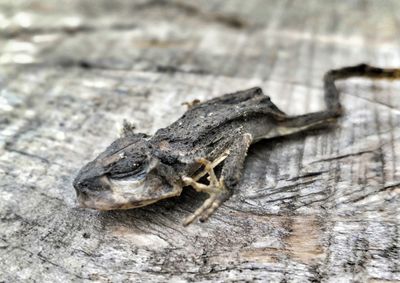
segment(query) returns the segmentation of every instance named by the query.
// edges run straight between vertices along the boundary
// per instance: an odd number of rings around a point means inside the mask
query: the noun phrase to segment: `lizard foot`
[[[203,222],[207,220],[229,195],[229,193],[224,184],[223,176],[219,180],[214,171],[214,167],[216,166],[215,162],[211,162],[203,158],[197,161],[203,165],[204,165],[205,171],[209,175],[208,178],[209,184],[207,185],[197,182],[198,176],[194,178],[186,177],[181,178],[185,184],[193,187],[196,191],[208,193],[210,196],[203,204],[200,208],[199,208],[190,216],[186,218],[183,224],[186,226],[190,224],[194,221],[199,218],[200,221]]]
[[[120,130],[120,137],[125,137],[134,134],[134,130],[136,129],[135,125],[133,123],[129,122],[125,119],[124,118],[122,128]]]
[[[186,106],[188,110],[192,108],[200,103],[200,100],[199,99],[195,99],[193,100],[188,102],[184,102],[180,104],[184,106]]]

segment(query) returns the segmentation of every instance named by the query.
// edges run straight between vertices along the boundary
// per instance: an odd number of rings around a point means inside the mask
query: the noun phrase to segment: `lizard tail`
[[[358,65],[331,70],[326,73],[323,80],[324,81],[325,101],[329,111],[332,116],[340,116],[342,112],[342,109],[339,98],[339,92],[336,87],[335,82],[337,80],[341,80],[350,78],[355,77],[364,77],[374,79],[390,79],[388,80],[400,79],[400,69],[394,68],[381,68],[372,66],[365,64],[360,64]]]

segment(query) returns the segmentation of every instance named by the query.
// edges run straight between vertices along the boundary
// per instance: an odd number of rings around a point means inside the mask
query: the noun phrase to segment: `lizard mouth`
[[[139,176],[114,179],[107,176],[100,177],[101,181],[107,189],[105,190],[87,190],[78,192],[78,196],[77,196],[80,207],[87,208],[91,208],[99,210],[120,210],[141,207],[155,202],[166,197],[170,197],[169,193],[173,192],[173,186],[167,183],[165,179],[155,175],[148,174],[147,176]]]
[[[99,210],[104,210],[127,209],[143,206],[149,204],[144,197],[146,189],[144,180],[132,178],[120,179],[112,179],[104,175],[101,179],[102,183],[106,183],[108,189],[104,190],[89,190],[78,192],[78,200],[80,207],[87,208],[91,208]]]

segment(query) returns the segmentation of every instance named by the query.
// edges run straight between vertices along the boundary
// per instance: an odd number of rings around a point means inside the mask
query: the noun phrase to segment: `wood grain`
[[[201,100],[253,86],[261,86],[277,105],[287,113],[298,114],[323,109],[322,76],[328,69],[364,62],[381,66],[400,66],[399,35],[400,3],[394,0],[310,1],[237,0],[221,1],[167,1],[155,0],[133,1],[53,1],[25,0],[0,2],[0,282],[125,282],[129,281],[226,282],[400,282],[399,214],[400,176],[400,82],[374,81],[355,79],[340,83],[341,98],[346,112],[334,128],[259,143],[251,147],[242,180],[233,197],[206,223],[182,227],[181,222],[206,197],[188,189],[179,197],[135,210],[116,212],[99,212],[77,208],[71,183],[79,168],[115,139],[124,118],[132,121],[140,131],[151,133],[177,119],[185,110],[180,104],[197,98]]]

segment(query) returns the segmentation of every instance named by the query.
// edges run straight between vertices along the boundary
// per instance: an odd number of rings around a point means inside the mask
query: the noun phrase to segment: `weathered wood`
[[[0,282],[129,281],[267,281],[382,282],[400,280],[399,223],[400,161],[400,83],[356,79],[340,83],[345,114],[334,128],[278,140],[260,142],[251,148],[242,181],[231,200],[225,203],[207,223],[183,227],[180,221],[202,202],[203,196],[188,190],[182,196],[139,209],[119,212],[98,212],[77,208],[71,183],[78,169],[117,137],[117,129],[125,118],[134,122],[139,130],[150,133],[178,118],[185,110],[180,103],[198,98],[203,99],[257,85],[261,86],[279,107],[289,113],[302,113],[323,109],[321,78],[327,69],[363,62],[384,66],[400,66],[398,1],[300,1],[156,1],[48,1],[31,1],[1,1],[0,7]]]

